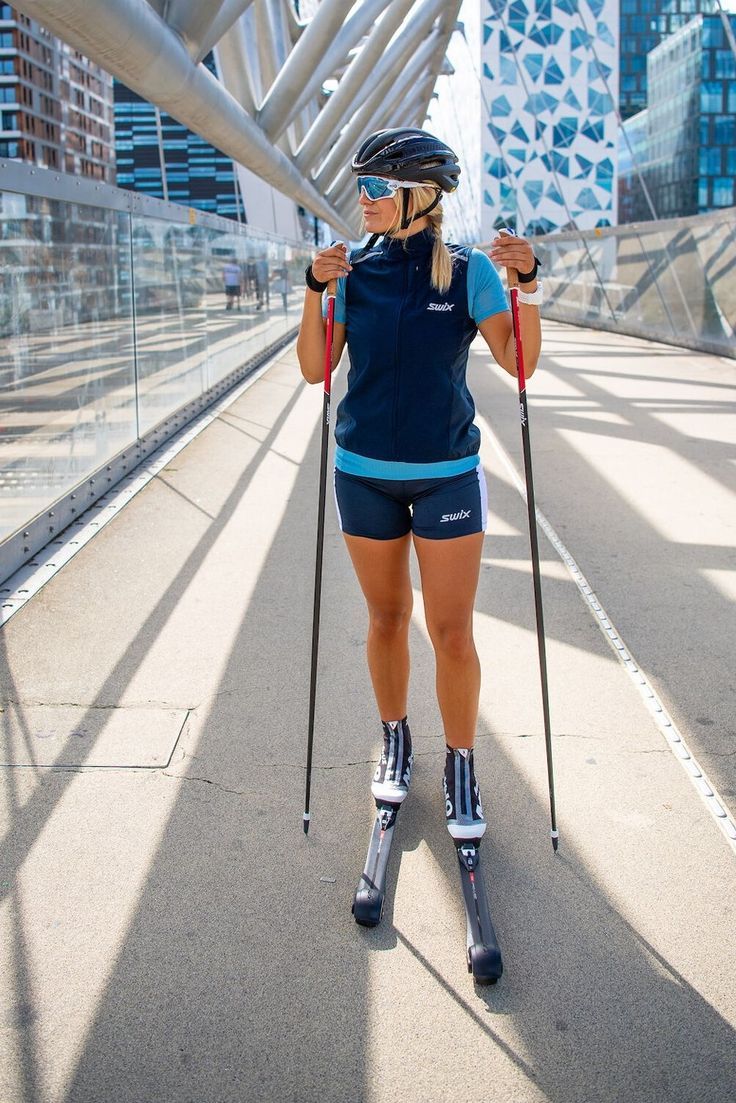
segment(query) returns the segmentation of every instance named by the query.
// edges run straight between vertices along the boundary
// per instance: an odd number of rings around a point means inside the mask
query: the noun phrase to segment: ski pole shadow
[[[396,930],[396,940],[403,945],[464,1014],[470,1017],[478,1028],[490,1039],[509,1060],[531,1080],[536,1080],[532,1067],[503,1038],[499,1032],[495,1031],[483,1017],[458,990],[450,984],[411,940],[401,930]],[[492,996],[496,986],[482,986],[474,983],[474,991],[486,1004],[488,1011],[495,1012],[497,1008],[493,1005]]]

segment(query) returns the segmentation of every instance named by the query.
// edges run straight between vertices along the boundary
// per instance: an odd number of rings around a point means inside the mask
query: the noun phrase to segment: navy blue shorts
[[[354,475],[335,469],[335,498],[341,530],[348,535],[384,540],[400,538],[411,531],[417,536],[429,539],[445,539],[485,532],[487,515],[487,496],[485,476],[481,465],[469,471],[448,477],[425,480],[386,480]]]

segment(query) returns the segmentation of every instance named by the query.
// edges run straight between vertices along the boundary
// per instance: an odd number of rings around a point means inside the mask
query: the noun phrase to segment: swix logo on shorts
[[[427,308],[430,311],[437,311],[441,312],[452,311],[454,307],[455,303],[432,303],[430,302]]]
[[[467,510],[461,510],[458,512],[447,514],[443,514],[440,520],[441,523],[454,521],[469,518],[472,510]]]

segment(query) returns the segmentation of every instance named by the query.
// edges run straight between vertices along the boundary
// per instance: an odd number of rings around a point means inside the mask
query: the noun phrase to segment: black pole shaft
[[[328,446],[330,413],[332,344],[334,320],[334,293],[328,297],[328,310],[325,352],[325,378],[321,442],[314,590],[309,709],[306,769],[305,805],[303,817],[303,829],[306,835],[309,831],[312,765],[316,701],[323,558]]]
[[[531,553],[542,700],[550,809],[552,846],[557,851],[559,836],[557,825],[548,687],[547,666],[536,512],[533,478],[527,397],[517,298],[518,288],[514,286],[511,291],[512,311],[512,322],[515,344],[520,406],[520,415]]]

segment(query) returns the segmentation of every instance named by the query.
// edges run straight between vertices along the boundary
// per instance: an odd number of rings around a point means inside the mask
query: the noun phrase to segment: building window
[[[722,47],[724,44],[724,36],[722,27],[719,20],[706,19],[703,23],[702,34],[702,43],[704,47]]]
[[[19,153],[19,143],[15,141],[0,141],[0,156],[10,158],[18,157]]]
[[[718,177],[713,180],[713,205],[719,207],[725,207],[734,205],[734,194],[733,179],[725,177]]]
[[[718,78],[729,78],[736,77],[736,59],[730,49],[726,50],[715,50],[715,76]]]
[[[721,83],[716,81],[703,81],[701,85],[701,112],[705,113],[714,113],[722,111],[723,87]]]
[[[736,120],[733,115],[717,115],[714,120],[714,140],[716,145],[732,145],[736,144]]]
[[[699,152],[699,175],[712,176],[718,175],[721,171],[721,150],[718,146],[714,148],[701,148]]]

